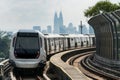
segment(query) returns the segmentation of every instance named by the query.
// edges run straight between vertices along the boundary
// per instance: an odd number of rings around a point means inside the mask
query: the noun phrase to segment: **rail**
[[[87,51],[95,50],[95,48],[94,47],[90,47],[88,48],[84,48],[72,50],[67,51],[63,52],[62,52],[51,57],[50,62],[52,66],[52,67],[56,72],[59,76],[59,79],[62,80],[78,80],[76,79],[88,80],[88,76],[87,78],[82,72],[78,71],[75,67],[71,66],[64,62],[68,61],[66,60],[73,56]]]
[[[104,78],[104,79],[111,80],[119,80],[120,78],[119,76],[120,72],[118,71],[113,70],[109,68],[98,64],[93,62],[91,59],[92,56],[88,56],[84,58],[81,62],[82,67],[84,67],[84,69],[89,71],[94,74],[98,75]],[[90,75],[91,74],[85,73],[86,75],[90,77],[95,77]]]

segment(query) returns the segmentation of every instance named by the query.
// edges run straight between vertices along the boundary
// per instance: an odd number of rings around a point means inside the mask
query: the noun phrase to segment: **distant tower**
[[[62,27],[63,25],[63,19],[62,12],[60,12],[59,17],[59,26]]]
[[[33,26],[33,30],[37,30],[41,32],[41,26]]]
[[[59,21],[60,33],[65,33],[64,27],[63,24],[63,17],[62,12],[60,12],[59,17]]]
[[[61,33],[65,33],[65,29],[63,23],[63,17],[62,12],[59,13],[59,17],[58,17],[56,12],[55,11],[54,20],[54,33],[58,33],[57,34]]]
[[[52,33],[52,29],[50,25],[48,25],[47,28],[47,33]]]
[[[83,24],[82,26],[82,21],[80,21],[80,24],[78,30],[79,28],[79,33],[82,34],[83,32],[82,33]]]
[[[59,33],[60,32],[59,29],[59,20],[56,12],[55,11],[54,20],[54,33]]]

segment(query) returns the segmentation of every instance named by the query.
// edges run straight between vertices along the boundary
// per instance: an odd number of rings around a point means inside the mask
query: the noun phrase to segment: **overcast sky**
[[[82,20],[85,25],[87,21],[87,18],[84,17],[84,13],[83,12],[89,7],[95,5],[96,1],[97,2],[101,0],[0,0],[0,30],[10,31],[14,31],[20,29],[32,29],[32,26],[41,26],[43,30],[44,28],[45,30],[46,26],[51,25],[53,28],[54,18],[54,14],[55,12],[59,13],[61,10],[63,14],[64,24],[64,25],[68,26],[69,23],[72,22],[74,26],[78,27],[79,23],[80,25],[80,20]],[[120,2],[119,0],[110,0],[111,2],[116,3]]]

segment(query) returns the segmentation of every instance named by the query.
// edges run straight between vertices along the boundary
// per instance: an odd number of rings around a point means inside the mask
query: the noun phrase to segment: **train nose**
[[[36,58],[39,58],[40,57],[40,53],[41,52],[37,51],[37,55]]]
[[[34,68],[38,67],[39,61],[32,60],[34,61],[30,60],[16,60],[15,63],[17,67],[21,68],[25,67],[23,68]]]

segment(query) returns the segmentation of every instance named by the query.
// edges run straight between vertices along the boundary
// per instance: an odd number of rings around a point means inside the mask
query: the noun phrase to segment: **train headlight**
[[[37,54],[36,58],[39,58],[40,54],[39,50],[38,52],[37,50]]]

